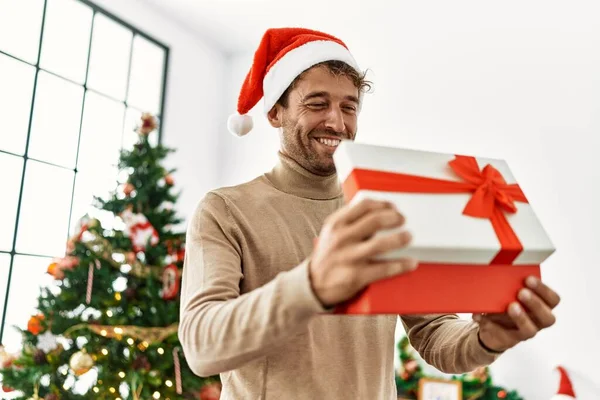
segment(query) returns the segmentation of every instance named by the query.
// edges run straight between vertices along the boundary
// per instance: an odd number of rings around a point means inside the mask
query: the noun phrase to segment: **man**
[[[238,114],[229,118],[229,129],[240,136],[249,133],[253,121],[245,114],[264,96],[265,112],[271,125],[280,131],[279,163],[269,172],[246,183],[209,192],[199,204],[189,225],[181,302],[180,337],[189,366],[199,376],[221,374],[223,399],[395,399],[394,360],[394,335],[398,317],[394,315],[362,316],[333,315],[330,310],[375,280],[415,270],[416,260],[374,261],[376,255],[410,244],[410,233],[374,237],[377,230],[403,226],[402,212],[386,202],[364,201],[352,207],[344,204],[332,156],[340,139],[355,139],[363,93],[369,86],[343,41],[327,34],[299,28],[269,29],[264,35],[238,99]],[[503,316],[474,316],[474,321],[461,320],[455,315],[400,316],[412,344],[426,361],[446,373],[462,373],[493,362],[501,353],[554,323],[553,308],[559,303],[558,295],[539,281],[528,281],[529,289],[524,288],[519,302]]]

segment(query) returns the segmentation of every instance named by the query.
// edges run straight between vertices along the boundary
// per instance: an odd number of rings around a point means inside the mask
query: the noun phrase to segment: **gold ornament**
[[[71,356],[69,364],[71,369],[76,376],[80,376],[86,373],[94,366],[94,362],[91,356],[83,350],[77,352]]]
[[[92,325],[83,323],[73,326],[63,333],[63,336],[70,337],[77,330],[82,329],[86,329],[106,337],[113,338],[117,338],[118,336],[131,338],[142,341],[144,342],[139,344],[143,347],[143,350],[152,344],[161,343],[167,338],[177,332],[178,328],[178,323],[174,323],[171,325],[164,327],[145,327],[122,325],[117,326],[101,325]]]

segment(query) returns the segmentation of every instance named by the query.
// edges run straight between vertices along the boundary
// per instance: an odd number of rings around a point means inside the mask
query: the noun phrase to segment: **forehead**
[[[325,92],[334,97],[338,97],[342,98],[350,96],[357,97],[358,95],[358,90],[351,79],[349,77],[342,75],[340,76],[332,74],[326,67],[318,67],[317,68],[313,68],[304,73],[302,79],[299,80],[294,89],[295,92],[302,96],[312,92]]]

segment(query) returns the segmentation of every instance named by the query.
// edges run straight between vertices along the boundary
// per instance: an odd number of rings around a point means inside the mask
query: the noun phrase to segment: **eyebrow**
[[[308,94],[303,98],[303,102],[305,102],[311,99],[322,97],[330,97],[329,93],[324,91],[319,91],[317,92],[312,92]],[[359,103],[359,99],[355,96],[345,96],[345,100],[351,101],[357,103]]]

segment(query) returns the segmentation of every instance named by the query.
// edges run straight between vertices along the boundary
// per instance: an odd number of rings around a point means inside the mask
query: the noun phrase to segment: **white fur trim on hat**
[[[237,136],[244,136],[252,130],[253,126],[253,118],[249,115],[241,115],[238,113],[229,116],[228,118],[227,125],[229,132]]]
[[[347,48],[336,42],[325,40],[318,40],[309,42],[295,49],[291,50],[287,53],[272,66],[266,74],[263,81],[264,105],[264,114],[268,113],[296,77],[306,70],[318,63],[331,60],[337,60],[345,62],[360,72],[360,70],[357,63]]]

